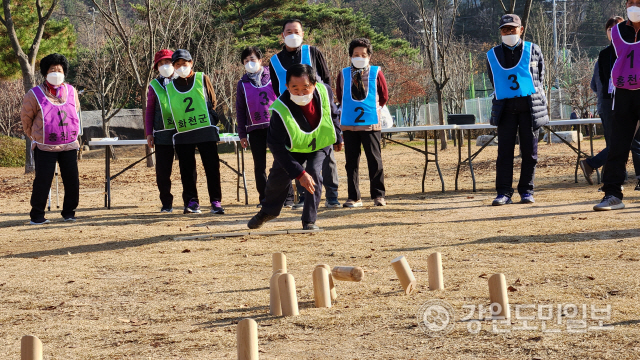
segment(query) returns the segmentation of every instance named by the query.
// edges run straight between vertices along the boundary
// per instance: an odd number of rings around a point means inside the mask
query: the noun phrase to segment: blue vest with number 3
[[[344,81],[342,101],[342,110],[340,124],[346,126],[364,126],[375,125],[379,123],[377,108],[377,78],[379,70],[379,66],[371,66],[369,72],[367,97],[363,100],[354,100],[352,96],[352,82],[351,67],[344,68],[342,73]]]
[[[271,63],[276,73],[279,85],[279,91],[280,95],[284,93],[287,90],[286,85],[286,75],[287,71],[282,65],[276,53],[271,59]],[[310,49],[309,45],[302,45],[301,50],[301,64],[312,66],[311,59]]]
[[[532,44],[529,42],[524,42],[522,54],[520,60],[517,65],[512,68],[506,69],[500,64],[495,54],[494,48],[490,50],[487,55],[493,76],[493,81],[495,89],[495,96],[496,100],[508,99],[529,96],[536,93],[530,66],[531,56],[531,50]]]

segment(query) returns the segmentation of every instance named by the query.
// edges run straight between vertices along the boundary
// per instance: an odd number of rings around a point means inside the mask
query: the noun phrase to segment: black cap
[[[521,20],[519,16],[514,14],[507,14],[503,15],[500,21],[500,28],[507,26],[521,27],[522,25]]]
[[[173,63],[177,62],[180,58],[181,59],[188,61],[193,61],[191,55],[187,50],[183,49],[178,49],[173,53],[171,58],[172,62]]]

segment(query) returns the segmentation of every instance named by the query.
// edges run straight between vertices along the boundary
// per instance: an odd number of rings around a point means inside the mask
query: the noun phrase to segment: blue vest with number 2
[[[378,66],[371,66],[369,72],[367,97],[363,100],[354,100],[352,96],[352,76],[350,67],[344,69],[342,74],[344,81],[342,101],[341,125],[350,126],[362,126],[375,125],[379,123],[377,108],[377,79],[379,68]]]
[[[276,73],[277,78],[279,83],[279,92],[281,96],[287,89],[286,86],[286,77],[287,71],[281,64],[277,54],[274,54],[271,59],[271,63]],[[309,45],[301,45],[301,64],[312,66],[311,58],[310,49]]]
[[[495,96],[496,100],[500,100],[521,97],[525,97],[536,93],[536,89],[534,85],[533,78],[530,67],[531,55],[531,50],[532,44],[529,42],[524,42],[522,54],[520,60],[517,65],[512,68],[506,69],[500,64],[495,54],[494,48],[490,50],[487,55],[493,76],[493,81],[495,89]]]

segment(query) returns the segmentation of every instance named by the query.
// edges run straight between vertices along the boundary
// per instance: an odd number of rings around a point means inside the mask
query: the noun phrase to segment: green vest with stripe
[[[151,81],[150,85],[153,89],[155,93],[157,98],[160,111],[160,117],[156,116],[154,120],[154,133],[156,132],[170,130],[175,130],[175,125],[173,120],[170,106],[166,88],[156,79]]]
[[[291,147],[286,149],[291,152],[300,153],[311,153],[336,143],[336,137],[335,128],[331,116],[330,100],[325,85],[317,82],[316,87],[320,96],[321,108],[321,119],[319,125],[312,132],[306,132],[302,130],[289,109],[279,98],[271,105],[270,110],[275,111],[279,114],[287,130],[290,139]]]
[[[193,76],[195,77],[193,87],[187,92],[183,93],[177,90],[172,82],[167,85],[167,93],[173,119],[174,119],[175,127],[179,134],[212,126],[210,119],[205,96],[204,80],[203,79],[204,73],[198,72]]]

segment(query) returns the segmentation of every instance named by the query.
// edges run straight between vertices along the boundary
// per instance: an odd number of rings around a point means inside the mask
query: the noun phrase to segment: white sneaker
[[[41,225],[46,224],[51,222],[47,219],[42,220],[44,221],[39,221],[37,222],[32,220],[31,222],[30,220],[30,225]]]
[[[361,199],[357,200],[348,199],[343,205],[343,207],[349,208],[362,207],[363,205],[362,201]]]
[[[601,202],[592,208],[596,211],[605,211],[623,209],[625,208],[625,206],[622,202],[622,200],[612,195],[608,195],[603,198]]]
[[[163,213],[172,213],[173,209],[174,208],[162,208],[160,212]]]

